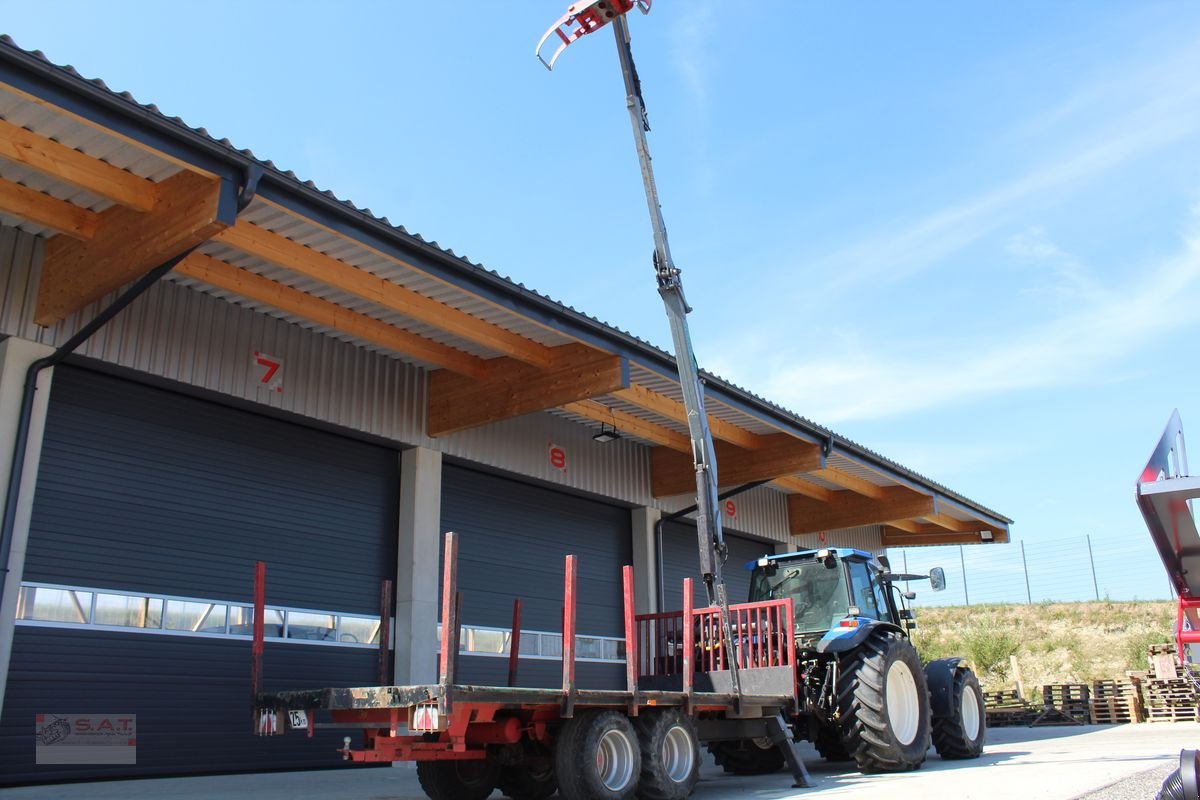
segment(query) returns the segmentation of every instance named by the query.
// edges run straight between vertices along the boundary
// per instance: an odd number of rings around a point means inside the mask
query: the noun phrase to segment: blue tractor
[[[863,773],[907,771],[921,766],[931,744],[943,759],[970,759],[981,755],[986,729],[983,697],[977,678],[961,658],[944,658],[923,665],[907,634],[917,624],[907,603],[916,596],[901,589],[900,583],[929,579],[934,592],[945,588],[945,574],[939,567],[927,575],[892,573],[886,559],[855,549],[833,548],[764,556],[746,566],[753,571],[749,598],[751,602],[792,597],[797,661],[798,712],[791,720],[794,739],[811,741],[826,761],[853,761]],[[768,740],[714,742],[708,747],[725,771],[737,774],[769,773],[783,767],[782,752]]]

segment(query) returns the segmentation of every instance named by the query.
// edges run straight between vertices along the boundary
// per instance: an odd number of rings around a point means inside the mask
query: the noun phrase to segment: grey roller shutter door
[[[250,603],[255,559],[268,562],[267,604],[348,613],[377,615],[380,579],[394,575],[399,456],[391,450],[82,369],[59,366],[54,379],[24,577],[25,581]],[[157,774],[336,765],[340,737],[262,739],[249,735],[249,641],[87,629],[18,626],[0,733],[0,763],[7,764],[0,781],[45,780],[119,774]],[[36,713],[134,713],[138,718],[137,766],[34,767],[33,722]],[[268,641],[264,670],[266,689],[377,683],[377,654],[374,650]]]
[[[704,588],[699,575],[699,552],[695,525],[684,521],[670,521],[664,525],[660,577],[665,602],[664,610],[674,610],[682,607],[682,580],[689,577],[694,580],[693,601],[699,607],[707,602]],[[730,554],[722,569],[730,603],[745,603],[749,595],[750,573],[744,566],[764,554],[774,552],[774,544],[758,541],[726,531],[725,538]]]
[[[566,554],[578,555],[577,633],[583,635],[623,637],[621,567],[632,562],[629,510],[449,464],[443,474],[442,528],[460,533],[459,588],[463,595],[463,624],[510,629],[513,599],[520,596],[523,604],[522,630],[560,632],[563,597],[563,567]],[[504,684],[507,674],[507,661],[501,657],[463,656],[460,660],[460,681],[471,683]],[[615,688],[625,685],[622,664],[581,663],[577,665],[577,681],[582,688]],[[558,661],[521,659],[519,677],[521,686],[561,686],[561,667]]]

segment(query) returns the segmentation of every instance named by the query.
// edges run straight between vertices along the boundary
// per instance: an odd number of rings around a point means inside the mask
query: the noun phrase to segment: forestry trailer
[[[626,14],[635,7],[648,13],[651,0],[595,0],[574,4],[537,46],[556,36],[561,44],[545,66],[549,67],[571,43],[610,24],[614,30],[654,237],[654,269],[671,328],[696,472],[699,561],[708,604],[694,608],[691,578],[684,581],[682,610],[635,614],[633,567],[623,569],[625,687],[621,689],[581,689],[575,681],[576,556],[566,556],[563,600],[561,688],[526,688],[515,685],[520,643],[519,605],[514,607],[508,686],[472,686],[456,681],[461,623],[457,579],[457,535],[446,533],[438,681],[425,685],[389,686],[387,622],[390,616],[390,586],[381,591],[380,686],[261,692],[265,568],[260,563],[256,575],[252,685],[254,730],[261,735],[281,735],[288,729],[345,728],[359,736],[345,735],[340,753],[356,762],[416,761],[421,786],[432,800],[482,800],[498,789],[514,800],[542,800],[557,792],[565,800],[683,800],[699,781],[700,745],[705,742],[726,770],[737,773],[773,771],[787,764],[798,787],[812,785],[795,743],[810,738],[828,759],[853,758],[864,771],[906,771],[922,764],[931,739],[944,759],[978,756],[984,739],[984,716],[978,682],[956,658],[922,666],[906,634],[912,619],[895,581],[933,578],[936,588],[944,576],[891,575],[885,563],[864,552],[836,549],[766,556],[755,562],[750,602],[730,605],[721,573],[727,554],[718,507],[716,467],[701,381],[689,337],[680,272],[672,262],[650,162],[645,111],[630,49]]]

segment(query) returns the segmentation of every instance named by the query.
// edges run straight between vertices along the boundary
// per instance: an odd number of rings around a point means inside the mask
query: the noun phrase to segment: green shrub
[[[963,643],[965,654],[972,662],[979,673],[991,673],[1002,679],[1007,677],[1010,657],[1016,654],[1020,646],[1020,641],[1013,631],[1002,628],[989,620],[973,623],[963,632]]]

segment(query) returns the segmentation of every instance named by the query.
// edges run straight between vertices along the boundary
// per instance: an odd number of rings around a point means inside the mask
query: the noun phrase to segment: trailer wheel
[[[757,775],[774,773],[783,767],[785,759],[778,747],[767,736],[753,739],[713,742],[708,745],[708,750],[714,757],[715,762],[727,773],[739,775]]]
[[[931,742],[929,698],[925,674],[919,657],[911,642],[895,631],[883,630],[867,638],[859,648],[845,656],[841,665],[838,689],[839,719],[843,741],[860,771],[866,773],[907,771],[918,768],[924,761]]]
[[[830,725],[819,729],[813,742],[815,748],[824,760],[831,762],[844,762],[853,759],[846,747],[839,729]]]
[[[641,755],[637,735],[629,718],[614,710],[592,710],[582,712],[564,722],[557,735],[555,746],[555,767],[560,795],[565,800],[627,800],[637,793],[641,768]]]
[[[957,668],[954,673],[950,686],[949,713],[934,716],[932,723],[932,740],[937,753],[946,760],[978,758],[981,754],[986,733],[986,720],[981,689],[976,676],[969,668]]]
[[[480,759],[440,761],[417,761],[417,774],[420,785],[430,800],[485,800],[496,788],[500,772],[499,766],[490,758]]]
[[[644,800],[684,800],[690,796],[699,778],[699,744],[694,721],[676,708],[658,712],[645,711],[636,718],[635,723],[641,749],[641,772],[638,796]]]

